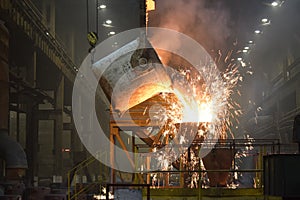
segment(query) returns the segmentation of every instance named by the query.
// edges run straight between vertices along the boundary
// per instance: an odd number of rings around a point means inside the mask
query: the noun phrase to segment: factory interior
[[[236,200],[300,200],[300,1],[294,0],[81,0],[0,0],[0,200],[93,200],[97,199],[150,200]]]

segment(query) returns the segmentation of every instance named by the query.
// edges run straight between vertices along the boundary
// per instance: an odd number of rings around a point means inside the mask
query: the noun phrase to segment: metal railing
[[[72,200],[74,199],[76,200],[81,194],[85,194],[94,187],[102,183],[102,180],[93,182],[94,183],[87,184],[86,186],[79,189],[76,187],[76,181],[75,179],[74,194],[72,188],[73,188],[72,183],[72,181],[80,171],[87,167],[96,161],[97,159],[92,156],[91,156],[84,160],[78,164],[68,171],[67,175],[68,183],[68,200]],[[98,155],[99,156],[107,156],[106,152],[104,152]],[[102,171],[101,168],[100,171]]]
[[[252,174],[254,180],[252,188],[262,188],[263,178],[263,156],[270,154],[280,154],[281,150],[281,145],[279,139],[229,139],[221,141],[210,141],[215,144],[214,149],[229,149],[233,150],[234,154],[232,161],[232,165],[226,169],[204,169],[200,165],[200,157],[195,170],[187,169],[180,169],[148,171],[147,170],[139,171],[138,173],[146,174],[148,182],[146,183],[151,184],[152,182],[150,175],[158,175],[162,177],[173,175],[178,175],[176,181],[171,184],[160,185],[160,188],[185,187],[182,183],[185,181],[181,179],[185,176],[184,175],[196,173],[199,178],[197,183],[202,187],[206,187],[203,181],[206,176],[207,178],[207,173],[222,173],[227,172],[231,177],[231,183],[228,181],[228,185],[238,181],[235,175],[243,173]],[[249,158],[253,159],[254,168],[250,168],[238,167],[238,163],[242,159],[237,155],[246,154],[248,152],[243,150],[251,148],[253,149],[248,155],[244,155],[245,158]],[[157,187],[157,185],[150,185],[153,187]],[[162,182],[165,182],[165,180],[158,180]],[[200,144],[191,144],[194,145],[202,145]],[[143,149],[147,147],[143,145]],[[147,169],[147,165],[146,167],[143,169]],[[222,160],[222,158],[219,159]]]

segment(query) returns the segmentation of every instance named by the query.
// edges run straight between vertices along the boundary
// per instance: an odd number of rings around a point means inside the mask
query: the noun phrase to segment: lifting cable
[[[91,31],[90,28],[90,20],[89,20],[90,18],[89,13],[90,15],[89,10],[89,1],[91,0],[86,0],[86,9],[87,17],[86,15],[87,23],[87,38],[89,43],[91,47],[89,48],[89,52],[94,48],[97,43],[98,39],[98,7],[99,5],[98,0],[96,0],[96,29],[95,31]]]

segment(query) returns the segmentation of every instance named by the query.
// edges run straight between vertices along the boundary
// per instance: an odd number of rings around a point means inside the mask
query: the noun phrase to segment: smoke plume
[[[172,29],[185,34],[191,37],[197,41],[209,52],[213,50],[214,51],[225,48],[231,34],[230,23],[230,14],[229,10],[222,0],[156,0],[156,10],[151,12],[149,15],[149,26],[153,26]],[[172,45],[176,45],[176,47],[180,48],[180,42],[175,38],[170,38],[170,41],[159,41],[162,42],[168,42]],[[151,42],[159,40],[159,35],[151,39]]]

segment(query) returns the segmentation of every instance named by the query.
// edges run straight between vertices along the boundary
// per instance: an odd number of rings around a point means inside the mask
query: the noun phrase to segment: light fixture
[[[238,61],[242,61],[242,58],[240,57],[237,58]]]
[[[250,48],[247,46],[244,47],[245,50],[249,50]]]
[[[271,24],[271,22],[268,18],[265,18],[261,19],[261,21],[263,26],[267,26]]]
[[[248,41],[249,44],[253,44],[254,42],[251,40]]]
[[[280,4],[276,1],[274,1],[270,4],[274,7],[276,7]]]
[[[64,148],[63,147],[62,152],[71,152],[71,149],[69,148]]]
[[[106,7],[107,6],[103,4],[99,6],[98,9],[105,9]]]
[[[110,31],[109,34],[110,35],[115,35],[115,32],[114,31]]]
[[[247,49],[243,49],[242,51],[243,53],[247,53],[249,51]]]
[[[257,34],[261,34],[261,31],[257,29],[258,30],[253,31]]]
[[[106,20],[105,23],[108,24],[112,24],[112,21],[110,20]]]

